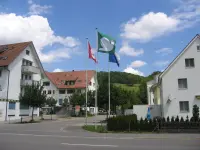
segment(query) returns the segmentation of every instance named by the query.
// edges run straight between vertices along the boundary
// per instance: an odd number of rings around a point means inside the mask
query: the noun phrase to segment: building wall
[[[163,112],[165,117],[170,116],[168,117],[177,116],[183,116],[184,118],[188,115],[190,118],[192,115],[192,109],[194,104],[196,104],[200,107],[200,100],[195,99],[195,95],[199,93],[200,95],[200,84],[199,80],[200,74],[200,52],[197,52],[197,45],[199,45],[200,44],[200,40],[198,38],[189,48],[179,59],[163,76],[162,79],[162,86],[161,84],[162,90],[162,94]],[[182,113],[180,112],[179,101],[189,101],[189,112],[187,113]],[[187,78],[187,82],[188,88],[184,90],[180,90],[178,87],[178,79],[180,78]],[[194,58],[195,67],[193,68],[186,68],[185,65],[185,58]],[[171,95],[172,99],[171,103],[167,103],[168,97],[170,95]]]
[[[51,83],[50,84],[49,86],[44,86],[44,89],[47,93],[49,89],[50,90],[51,90],[52,93],[52,90],[55,90],[55,94],[51,93],[53,94],[47,94],[48,97],[53,97],[56,101],[57,99],[57,103],[56,106],[61,106],[59,103],[59,101],[61,98],[64,103],[64,99],[68,99],[69,101],[69,98],[72,94],[67,93],[67,89],[63,89],[61,90],[65,90],[65,94],[59,94],[59,90],[61,89],[59,89],[47,78],[46,78],[43,80],[41,81],[43,82],[47,81]],[[88,85],[88,90],[93,91],[95,90],[95,81],[94,76],[91,80],[91,85]],[[82,89],[75,89],[77,92],[77,90],[81,90],[81,93],[85,93],[85,88],[80,88]]]
[[[153,99],[154,99],[154,95],[152,91],[150,91],[151,86],[154,84],[154,80],[150,80],[152,81],[147,82],[147,90],[148,102],[149,106],[150,105],[154,104]]]
[[[38,67],[38,63],[35,57],[33,49],[29,46],[8,66],[8,68],[10,71],[9,84],[8,95],[8,99],[17,100],[19,100],[19,96],[21,89],[21,80],[22,70],[21,72],[22,62],[23,58],[27,60],[32,61],[32,66]],[[8,71],[4,69],[2,72],[2,76],[0,80],[0,84],[2,87],[2,91],[0,91],[0,98],[2,99],[6,99],[7,97],[8,76]],[[8,115],[12,115],[15,114],[15,116],[13,117],[8,118],[11,119],[19,119],[20,117],[20,104],[18,103],[16,103],[15,108],[15,110],[10,110],[8,109]],[[32,80],[40,81],[41,79],[41,74],[32,74]],[[0,106],[3,110],[3,121],[5,118],[6,105],[2,102],[0,102]],[[26,50],[28,50],[30,51],[29,55],[26,55]],[[36,111],[38,111],[37,114],[39,114],[39,110]],[[0,121],[2,119],[1,117]],[[9,106],[9,102],[8,105]]]
[[[133,110],[132,112],[137,115],[137,119],[140,120],[142,116],[143,119],[145,119],[147,116],[148,107],[150,107],[150,111],[151,117],[152,118],[159,116],[161,116],[161,106],[159,105],[135,105],[133,106]],[[131,112],[130,110],[129,113]],[[128,114],[128,111],[127,112]]]

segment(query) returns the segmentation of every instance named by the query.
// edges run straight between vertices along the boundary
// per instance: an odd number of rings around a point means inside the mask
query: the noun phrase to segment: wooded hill
[[[161,73],[157,71],[155,72],[154,72],[150,75],[146,77],[141,76],[123,72],[112,72],[110,73],[111,87],[111,106],[112,104],[114,109],[115,107],[116,106],[122,106],[122,109],[132,108],[133,105],[140,104],[147,104],[147,91],[146,82],[152,80],[155,74]],[[98,96],[98,105],[105,108],[107,107],[108,99],[108,72],[98,72],[98,81],[99,85]]]

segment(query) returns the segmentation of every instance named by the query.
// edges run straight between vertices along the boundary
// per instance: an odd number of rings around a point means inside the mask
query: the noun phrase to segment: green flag
[[[98,36],[98,52],[109,53],[113,53],[115,52],[115,48],[116,42],[114,39],[107,35],[103,34],[99,32],[97,32]]]

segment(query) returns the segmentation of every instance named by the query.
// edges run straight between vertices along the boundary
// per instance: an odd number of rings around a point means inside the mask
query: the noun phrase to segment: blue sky
[[[85,37],[88,37],[94,50],[96,46],[96,37],[95,28],[97,27],[100,32],[107,34],[115,38],[117,42],[117,46],[116,50],[117,54],[120,58],[120,68],[115,64],[111,64],[111,70],[116,71],[123,71],[146,76],[157,70],[162,71],[177,55],[195,35],[199,33],[200,10],[200,0],[142,0],[138,1],[134,0],[83,0],[61,0],[57,1],[53,0],[0,0],[0,44],[28,41],[33,41],[44,67],[48,71],[61,70],[68,71],[73,70],[96,69],[92,60],[87,59],[87,50]],[[98,65],[98,69],[106,71],[108,68],[108,55],[99,53]]]

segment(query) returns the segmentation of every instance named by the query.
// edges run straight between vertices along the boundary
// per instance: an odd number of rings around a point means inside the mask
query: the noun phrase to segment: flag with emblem
[[[107,35],[103,34],[99,32],[97,32],[98,44],[98,52],[107,53],[113,53],[115,52],[115,48],[116,42],[113,38]]]

